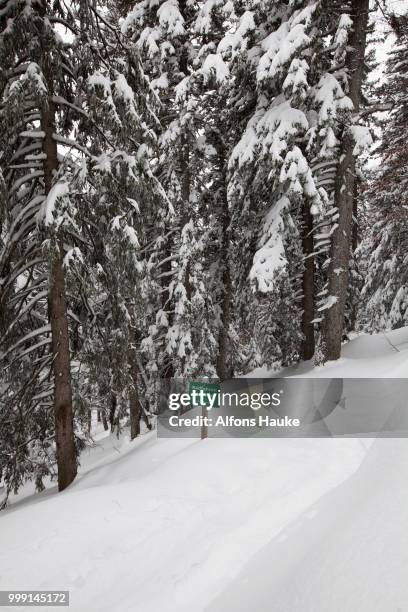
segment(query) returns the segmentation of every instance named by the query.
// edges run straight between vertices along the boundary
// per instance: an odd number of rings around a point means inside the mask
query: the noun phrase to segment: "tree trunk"
[[[180,165],[181,179],[181,193],[182,201],[181,205],[182,209],[181,222],[180,230],[183,231],[184,227],[189,223],[191,218],[190,201],[190,189],[191,185],[190,164],[190,149],[189,134],[184,132],[181,139]],[[190,259],[186,266],[184,282],[187,299],[191,302],[192,290],[190,278]]]
[[[115,425],[115,421],[117,405],[117,398],[115,394],[116,393],[112,393],[111,398],[111,403],[109,413],[109,420],[111,432],[112,434],[114,431]]]
[[[102,413],[102,420],[103,426],[105,431],[108,431],[109,427],[105,414],[106,413]]]
[[[358,270],[356,258],[354,256],[356,250],[358,246],[359,237],[358,230],[358,182],[356,179],[354,188],[353,211],[353,223],[352,236],[351,255],[353,258],[356,271],[358,274]],[[356,327],[357,315],[357,300],[353,299],[351,306],[350,315],[349,327],[350,331],[354,331]]]
[[[223,231],[221,252],[223,269],[222,278],[222,291],[223,291],[221,303],[221,327],[219,335],[219,342],[217,364],[217,372],[218,376],[221,381],[227,380],[231,375],[231,370],[229,364],[230,353],[229,344],[229,336],[231,316],[231,279],[228,255],[229,251],[229,214],[227,210],[222,221],[222,233]]]
[[[304,338],[302,345],[302,359],[307,360],[312,359],[315,351],[315,343],[314,328],[311,322],[314,317],[314,258],[313,254],[314,250],[313,231],[313,218],[310,209],[310,204],[305,200],[303,206],[303,216],[302,241],[304,260],[304,268],[302,280],[303,300],[302,329]]]
[[[347,297],[350,255],[353,225],[353,205],[356,176],[355,175],[354,143],[350,132],[345,127],[345,134],[343,138],[340,153],[340,159],[337,170],[335,185],[335,204],[338,209],[338,226],[333,235],[329,273],[329,296],[333,301],[332,306],[327,310],[324,327],[326,360],[334,360],[340,357],[344,320],[345,306]],[[360,103],[364,64],[369,4],[369,0],[352,0],[352,8],[353,30],[350,36],[349,49],[346,60],[349,76],[349,95],[354,105],[354,112],[358,112]]]
[[[63,246],[60,240],[58,252],[53,257],[51,272],[51,285],[49,299],[49,316],[51,325],[54,383],[54,404],[55,426],[58,472],[58,486],[60,491],[66,488],[74,479],[77,473],[77,468],[74,438],[71,378],[70,365],[69,336],[65,296],[65,283],[62,253]]]
[[[130,412],[130,434],[131,440],[137,437],[140,433],[140,422],[142,411],[140,403],[137,385],[136,380],[135,380],[132,385],[129,396]]]
[[[160,269],[162,277],[161,281],[162,285],[161,302],[162,309],[167,315],[168,323],[170,327],[173,323],[172,300],[170,296],[170,288],[169,284],[171,279],[173,244],[172,235],[170,234],[167,239],[165,244],[164,253],[165,260]],[[166,379],[170,379],[174,377],[174,367],[172,358],[166,353],[164,353],[164,358],[165,360],[162,374],[162,378]]]
[[[49,317],[51,327],[54,383],[54,411],[56,448],[58,471],[58,487],[60,491],[66,488],[74,479],[77,473],[77,468],[74,438],[71,378],[70,365],[69,334],[65,292],[65,279],[63,265],[63,240],[59,235],[53,249],[51,264],[49,297],[48,301]],[[53,176],[58,167],[57,146],[53,136],[56,130],[55,125],[55,109],[51,101],[52,87],[49,86],[49,93],[48,106],[43,109],[41,116],[41,126],[45,134],[43,149],[46,156],[44,163],[44,173],[45,195],[47,196],[52,188]]]
[[[138,384],[138,367],[136,351],[136,344],[137,340],[135,330],[129,326],[129,340],[128,359],[129,371],[130,369],[131,384],[129,394],[130,426],[130,436],[132,440],[140,434],[140,422],[142,414],[142,408],[139,397]]]
[[[359,242],[359,238],[358,215],[358,192],[359,182],[357,179],[354,186],[353,203],[353,220],[352,243],[352,253],[354,254],[358,246]]]
[[[182,211],[181,218],[180,228],[181,234],[191,218],[190,201],[190,182],[191,178],[190,173],[190,150],[189,135],[186,131],[182,136],[181,140],[180,163],[181,185],[181,199],[182,197],[181,208]],[[189,311],[192,297],[191,274],[191,259],[189,257],[185,267],[183,281],[186,297],[189,304],[188,309]],[[186,366],[186,358],[184,355],[181,359],[181,370],[183,376],[185,374]],[[181,236],[180,240],[183,241],[183,237]]]
[[[221,326],[218,339],[217,374],[221,382],[231,377],[231,369],[229,365],[230,354],[229,343],[229,336],[231,320],[231,300],[232,288],[229,256],[230,252],[230,216],[228,203],[226,162],[222,134],[218,132],[216,141],[218,152],[222,181],[219,187],[221,199],[221,220],[220,218],[221,239],[220,260],[222,268]]]
[[[190,150],[190,143],[189,126],[186,124],[181,135],[180,144],[179,158],[181,185],[181,210],[180,231],[182,232],[186,225],[190,222],[191,216],[190,200],[191,194]],[[191,275],[191,259],[188,259],[185,269],[184,277],[183,281],[187,299],[190,305],[192,296]],[[185,45],[180,56],[180,72],[186,76],[189,74],[189,64],[188,51]],[[179,0],[179,6],[180,12],[184,19],[188,20],[187,7],[187,0]],[[183,374],[185,373],[186,361],[186,357],[181,357],[181,369]]]

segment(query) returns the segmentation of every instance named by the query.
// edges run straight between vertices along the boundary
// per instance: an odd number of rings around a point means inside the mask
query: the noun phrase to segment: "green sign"
[[[210,383],[194,381],[190,381],[189,386],[190,404],[194,407],[201,406],[209,408],[219,408],[219,397],[220,385],[216,383]]]

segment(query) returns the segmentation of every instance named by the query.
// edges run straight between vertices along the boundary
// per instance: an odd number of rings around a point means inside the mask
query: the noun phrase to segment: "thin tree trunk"
[[[142,412],[137,385],[137,381],[135,379],[130,390],[129,398],[130,410],[130,434],[131,440],[137,437],[140,433],[140,421]]]
[[[358,246],[359,237],[358,232],[358,182],[356,179],[354,189],[353,214],[352,244],[351,247],[351,255],[354,259],[354,265],[356,269],[356,272],[358,272],[357,263],[356,259],[354,258],[354,254]],[[354,299],[351,306],[349,326],[351,332],[352,331],[355,330],[357,318],[357,303]]]
[[[304,260],[304,268],[302,280],[303,300],[302,329],[304,338],[302,345],[302,359],[307,360],[312,359],[315,351],[315,341],[314,328],[311,322],[314,317],[314,258],[313,253],[314,249],[313,232],[313,218],[310,210],[310,206],[309,202],[305,200],[303,206],[303,216],[302,241]]]
[[[132,440],[140,434],[140,422],[142,414],[142,409],[139,396],[138,385],[138,366],[136,352],[136,344],[137,340],[135,330],[129,326],[129,338],[128,363],[130,372],[131,382],[129,397],[130,423],[130,436]]]
[[[354,254],[358,246],[359,242],[359,238],[358,215],[358,191],[359,183],[356,179],[354,187],[353,202],[353,220],[352,243],[352,253]]]
[[[51,327],[54,381],[54,409],[56,448],[58,471],[58,487],[60,491],[66,488],[74,479],[77,473],[77,468],[74,438],[71,378],[70,365],[69,334],[66,301],[64,268],[63,267],[63,240],[59,235],[54,246],[51,263],[49,297],[48,301],[49,317]],[[45,134],[43,149],[46,156],[44,163],[44,173],[45,195],[48,195],[52,187],[53,176],[58,167],[57,146],[53,136],[56,130],[55,123],[55,110],[51,99],[53,87],[49,86],[49,93],[48,106],[43,109],[41,116],[41,126]]]
[[[142,417],[145,424],[148,430],[151,431],[152,429],[152,425],[150,421],[147,413],[143,408],[142,413]]]
[[[183,133],[181,140],[180,162],[181,182],[182,211],[180,229],[182,233],[185,227],[190,220],[190,188],[191,184],[190,165],[190,146],[188,133]],[[192,295],[191,276],[191,259],[189,258],[186,264],[183,280],[188,303],[191,304]],[[185,373],[186,363],[186,358],[184,355],[181,359],[181,370],[183,374]],[[183,239],[181,236],[181,242]]]
[[[181,136],[180,149],[180,162],[181,190],[181,209],[182,213],[181,216],[180,231],[183,232],[184,227],[189,223],[191,216],[190,202],[191,190],[190,153],[190,138],[187,124]],[[189,303],[191,303],[192,294],[191,277],[191,264],[190,259],[187,262],[183,281],[186,293],[186,297]],[[187,47],[185,46],[182,51],[180,58],[180,72],[187,76],[189,72]],[[187,9],[187,0],[179,0],[179,6],[180,12],[184,19],[188,20]],[[185,371],[186,358],[182,356],[181,361],[182,373]]]
[[[218,376],[221,381],[227,380],[231,375],[231,369],[229,365],[230,352],[229,341],[229,337],[231,317],[231,296],[232,290],[230,270],[228,254],[229,254],[229,214],[227,210],[222,222],[222,246],[221,250],[223,270],[222,277],[222,285],[223,291],[221,303],[221,327],[219,335],[219,342],[217,364],[217,372]]]
[[[350,132],[345,127],[345,133],[342,143],[335,184],[335,203],[338,209],[338,226],[334,233],[331,248],[331,257],[329,271],[329,297],[333,302],[331,306],[327,311],[324,326],[326,359],[333,360],[340,357],[344,320],[345,307],[348,289],[350,254],[353,224],[352,220],[353,214],[354,188],[356,179],[355,170],[355,161],[353,153],[354,143]],[[354,111],[358,113],[361,96],[361,89],[363,76],[369,4],[369,0],[352,0],[352,8],[353,30],[350,37],[348,53],[346,63],[349,74],[349,95],[354,105]]]
[[[220,165],[220,170],[222,170],[222,181],[220,185],[221,207],[221,220],[220,218],[221,240],[220,258],[222,269],[222,276],[221,280],[222,284],[221,313],[221,326],[218,341],[217,372],[219,379],[223,381],[231,377],[231,370],[229,364],[230,353],[229,342],[229,338],[231,319],[231,308],[232,288],[229,256],[230,252],[230,216],[228,203],[226,162],[222,134],[217,133],[217,146]]]
[[[191,186],[190,163],[190,146],[188,133],[182,134],[181,143],[181,150],[180,163],[181,179],[182,185],[181,184],[182,207],[181,230],[182,232],[184,228],[190,220],[190,190]],[[186,266],[184,282],[187,298],[190,302],[192,295],[192,291],[190,277],[190,259]]]
[[[148,380],[145,373],[141,359],[137,352],[135,354],[138,371],[140,375],[145,395],[145,401],[144,405],[145,406],[141,405],[141,415],[144,422],[146,426],[149,431],[152,429],[152,425],[149,419],[149,405],[147,397],[148,387]]]
[[[105,413],[102,413],[102,420],[103,426],[105,431],[108,431],[109,427],[108,422],[106,418]]]
[[[117,405],[117,398],[114,392],[111,396],[111,402],[109,414],[109,419],[110,427],[112,434],[114,431],[115,425],[115,421]]]
[[[162,275],[162,287],[161,300],[162,310],[166,312],[169,326],[171,326],[173,321],[172,304],[169,285],[172,268],[172,263],[171,259],[173,251],[173,244],[172,235],[170,234],[166,241],[164,252],[165,261],[162,265],[160,271]],[[166,359],[162,375],[163,379],[170,379],[174,377],[174,366],[171,357],[165,353],[164,358]]]

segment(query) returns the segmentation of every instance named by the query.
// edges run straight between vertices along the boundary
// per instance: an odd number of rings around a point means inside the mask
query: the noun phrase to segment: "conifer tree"
[[[374,214],[375,223],[371,225],[360,250],[365,259],[366,276],[362,294],[364,320],[369,330],[393,329],[408,324],[408,262],[407,258],[408,246],[408,202],[407,198],[408,178],[406,170],[408,161],[408,146],[406,136],[408,128],[408,101],[407,97],[408,83],[407,71],[408,65],[408,18],[406,14],[401,16],[391,15],[391,23],[397,37],[386,66],[386,80],[379,93],[382,101],[391,105],[391,110],[385,120],[379,149],[380,165],[372,174],[365,196],[366,204],[371,221]]]
[[[149,233],[151,240],[147,269],[151,277],[146,284],[150,290],[151,309],[147,335],[142,344],[149,357],[149,370],[152,374],[167,377],[201,373],[215,373],[216,332],[214,328],[214,305],[207,281],[208,277],[205,261],[206,244],[212,233],[207,230],[208,219],[203,219],[203,194],[209,191],[202,187],[207,178],[208,150],[206,146],[206,130],[201,103],[203,99],[203,82],[215,68],[211,61],[215,44],[211,44],[214,2],[192,3],[167,1],[152,6],[147,2],[138,3],[128,14],[122,27],[142,53],[143,65],[161,105],[159,113],[161,128],[155,172],[164,186],[174,213],[166,216]]]
[[[350,12],[348,24],[349,36],[345,58],[346,78],[346,93],[353,104],[340,135],[340,155],[336,171],[334,195],[334,203],[337,209],[337,216],[332,238],[330,252],[330,263],[328,275],[328,297],[324,328],[325,332],[325,354],[327,359],[337,359],[340,355],[344,324],[345,307],[347,298],[349,278],[350,254],[352,243],[353,218],[356,178],[356,156],[360,149],[359,144],[367,138],[365,128],[358,125],[358,113],[360,108],[362,87],[364,73],[369,4],[368,0],[352,0],[350,4]]]
[[[319,213],[320,198],[306,153],[310,127],[307,113],[310,102],[307,98],[311,35],[317,3],[301,3],[289,7],[278,2],[272,11],[262,2],[255,2],[252,11],[242,12],[234,34],[227,35],[221,46],[235,56],[232,63],[237,85],[244,83],[244,87],[233,93],[238,116],[241,112],[243,136],[232,152],[230,164],[234,171],[229,189],[234,202],[233,224],[237,227],[239,256],[238,273],[240,289],[244,287],[249,277],[255,291],[252,311],[255,332],[262,346],[263,360],[270,364],[277,361],[289,362],[300,355],[302,336],[301,318],[304,311],[304,350],[308,357],[313,348],[313,328],[311,324],[314,308],[312,215]]]
[[[18,433],[20,442],[14,449],[6,428],[0,428],[9,452],[5,454],[3,471],[8,491],[19,486],[25,477],[34,477],[40,487],[43,475],[53,472],[53,439],[56,443],[59,489],[65,488],[75,476],[78,451],[83,439],[83,410],[87,403],[81,393],[87,387],[98,388],[88,363],[80,361],[91,350],[95,358],[99,328],[88,325],[98,310],[93,301],[92,280],[103,256],[112,264],[107,274],[113,274],[114,265],[127,279],[134,263],[133,253],[137,243],[135,227],[139,209],[132,196],[144,197],[148,183],[148,193],[165,196],[150,168],[149,144],[154,136],[148,124],[154,114],[145,95],[145,80],[135,55],[128,54],[115,24],[106,11],[87,2],[73,4],[69,9],[45,1],[28,6],[24,3],[6,2],[3,10],[0,49],[3,64],[10,68],[2,73],[2,166],[5,178],[2,213],[2,252],[0,260],[2,283],[2,421]],[[128,299],[133,300],[135,287],[128,294],[124,283],[118,293],[110,292],[106,303],[112,318],[119,312],[120,316],[110,328],[109,346],[118,346],[122,334],[120,354],[125,356],[124,383],[119,386],[123,403],[137,390],[130,374],[134,346],[128,333],[138,322],[125,314]],[[112,361],[96,374],[99,382],[112,371]],[[109,232],[121,247],[119,251],[105,239]],[[74,414],[79,430],[74,434]]]
[[[30,319],[28,332],[11,345],[11,326],[16,330],[15,317],[5,331],[9,341],[6,356],[13,355],[16,348],[23,357],[30,352],[30,359],[52,367],[53,377],[52,390],[42,391],[41,396],[53,395],[59,488],[67,487],[76,475],[76,457],[74,441],[69,339],[64,266],[64,227],[70,220],[69,186],[73,179],[68,163],[64,168],[58,155],[58,141],[64,140],[69,128],[69,120],[57,125],[56,105],[60,99],[69,99],[72,93],[70,78],[70,55],[63,42],[55,31],[55,23],[66,18],[71,21],[70,15],[63,15],[60,7],[51,10],[47,2],[39,2],[29,7],[22,3],[6,2],[2,13],[1,50],[3,64],[9,69],[4,73],[2,87],[2,125],[8,124],[3,162],[7,173],[7,211],[8,231],[4,240],[2,265],[10,268],[16,260],[17,238],[31,246],[30,253],[22,253],[21,267],[9,289],[17,295],[8,301],[18,300],[21,311],[12,314],[19,318]],[[47,249],[45,274],[38,274],[36,267],[39,261],[32,256],[33,251],[39,254],[46,244]],[[48,300],[47,315],[45,307],[33,323],[34,304],[43,305]],[[15,397],[11,382],[6,394],[11,401],[12,410],[16,410]],[[36,367],[34,377],[41,382],[46,378],[43,367]],[[44,358],[43,347],[51,343],[50,358]],[[30,386],[29,378],[34,375],[31,370],[24,384]],[[18,289],[19,278],[24,288],[23,292]],[[13,356],[7,367],[14,368]],[[38,233],[37,224],[45,229]]]

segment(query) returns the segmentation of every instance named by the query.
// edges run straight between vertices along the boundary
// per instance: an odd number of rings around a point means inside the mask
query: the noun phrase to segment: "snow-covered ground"
[[[245,568],[207,608],[207,612],[246,612],[251,609],[259,611],[300,612],[402,612],[408,609],[408,504],[405,484],[408,476],[408,441],[404,439],[378,439],[373,444],[361,466],[350,478],[324,495],[295,521],[281,531],[278,537],[271,540],[258,554],[251,558]]]
[[[53,486],[42,494],[16,497],[9,509],[0,514],[0,589],[70,590],[71,611],[143,612],[237,612],[251,609],[261,612],[393,612],[408,610],[408,505],[405,500],[408,471],[408,439],[217,439],[197,440],[157,439],[152,432],[133,442],[100,435],[96,447],[84,453],[79,478],[63,493],[58,494]],[[382,377],[408,376],[408,328],[387,334],[357,337],[345,347],[341,362],[312,370],[306,363],[294,375]]]
[[[330,378],[408,378],[408,327],[372,335],[363,334],[355,336],[353,340],[343,346],[342,355],[339,360],[330,362],[320,367],[314,367],[312,362],[305,362],[273,375],[298,376],[308,376]],[[258,368],[251,372],[250,376],[259,378],[271,376],[271,372],[266,368]]]

